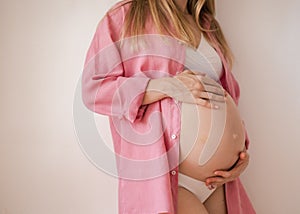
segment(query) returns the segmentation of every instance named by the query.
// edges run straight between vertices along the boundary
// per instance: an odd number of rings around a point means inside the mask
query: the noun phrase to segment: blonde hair
[[[156,26],[159,33],[167,33],[181,40],[194,47],[198,46],[197,40],[188,21],[185,17],[183,12],[182,12],[173,0],[129,0],[123,4],[131,3],[129,11],[126,15],[125,20],[125,24],[123,30],[122,37],[129,36],[135,36],[143,34],[145,27],[146,20],[149,14],[151,15],[153,21]],[[215,17],[215,0],[187,0],[187,12],[193,16],[199,29],[211,45],[212,43],[208,35],[210,32],[216,40],[218,45],[229,65],[232,69],[233,59],[233,54],[226,40],[219,24]],[[170,28],[171,25],[174,28]]]

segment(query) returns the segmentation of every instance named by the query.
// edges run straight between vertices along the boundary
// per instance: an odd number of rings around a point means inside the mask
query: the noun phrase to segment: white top
[[[222,62],[218,54],[215,50],[207,41],[203,35],[202,34],[200,43],[197,49],[192,49],[194,48],[188,47],[186,49],[186,53],[185,68],[187,69],[195,72],[206,73],[207,75],[208,76],[216,81],[219,81],[222,74]]]

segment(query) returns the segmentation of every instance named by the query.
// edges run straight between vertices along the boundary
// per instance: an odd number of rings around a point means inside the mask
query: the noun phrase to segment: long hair
[[[125,18],[125,24],[123,30],[122,37],[129,36],[135,36],[143,34],[147,17],[150,14],[155,25],[159,33],[166,33],[175,37],[194,47],[198,46],[197,39],[194,34],[191,26],[185,17],[184,12],[179,9],[174,0],[130,0],[125,2],[124,4],[131,3],[130,8]],[[210,44],[212,43],[207,33],[211,33],[217,41],[218,45],[229,65],[232,69],[233,59],[233,53],[229,47],[221,28],[215,17],[215,0],[187,0],[187,9],[189,14],[192,15],[198,27]]]

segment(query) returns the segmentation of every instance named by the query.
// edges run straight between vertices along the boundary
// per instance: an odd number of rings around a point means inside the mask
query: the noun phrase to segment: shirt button
[[[171,172],[171,173],[173,176],[176,175],[176,171],[174,170],[172,171]]]
[[[176,137],[176,135],[174,134],[170,137],[173,139],[177,138]]]

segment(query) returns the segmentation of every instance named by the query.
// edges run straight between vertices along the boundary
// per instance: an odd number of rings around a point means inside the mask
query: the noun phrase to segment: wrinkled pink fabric
[[[175,214],[177,205],[180,123],[180,113],[181,103],[169,97],[148,105],[141,105],[148,82],[151,79],[176,75],[184,70],[185,45],[169,36],[156,36],[155,28],[149,17],[146,24],[146,34],[137,39],[143,43],[142,47],[135,47],[134,39],[127,39],[120,42],[120,34],[124,21],[125,15],[128,10],[129,4],[120,6],[119,4],[107,13],[99,23],[87,53],[82,78],[82,95],[85,106],[93,112],[109,116],[109,120],[116,157],[119,179],[119,214],[153,214],[165,212]],[[236,180],[226,184],[226,199],[229,214],[251,214],[255,212],[240,180]],[[226,62],[219,48],[215,45],[217,51],[222,59],[224,71],[221,80],[222,85],[231,95],[237,104],[240,95],[239,86],[233,75],[229,70]],[[249,139],[245,128],[246,136],[246,145],[248,149]]]

